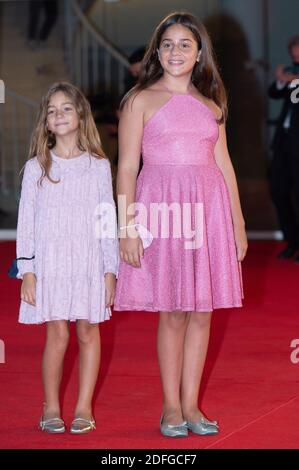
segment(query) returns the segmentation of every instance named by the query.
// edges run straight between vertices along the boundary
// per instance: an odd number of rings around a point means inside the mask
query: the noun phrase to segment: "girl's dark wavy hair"
[[[216,60],[210,38],[206,29],[202,22],[196,17],[190,13],[186,12],[173,12],[164,18],[158,25],[155,30],[142,61],[141,69],[137,83],[124,97],[120,105],[120,109],[122,109],[131,96],[136,94],[152,85],[162,77],[163,73],[163,69],[158,58],[157,50],[160,46],[162,36],[167,29],[174,24],[178,24],[187,28],[191,31],[197,42],[198,48],[201,52],[200,61],[195,63],[191,78],[193,84],[203,96],[213,100],[219,107],[222,111],[222,115],[218,122],[221,123],[225,122],[227,117],[227,98],[224,85],[219,73]]]

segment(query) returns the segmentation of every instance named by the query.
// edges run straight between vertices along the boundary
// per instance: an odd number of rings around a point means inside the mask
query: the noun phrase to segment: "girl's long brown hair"
[[[77,146],[83,152],[87,152],[94,157],[99,159],[103,158],[107,158],[103,150],[99,134],[94,121],[89,103],[79,88],[70,83],[65,81],[55,83],[51,86],[46,94],[42,99],[38,113],[35,128],[32,135],[29,153],[29,159],[36,156],[42,169],[42,175],[39,181],[41,183],[45,176],[53,183],[57,183],[60,181],[54,181],[50,176],[51,163],[52,163],[50,151],[56,145],[56,138],[54,134],[47,129],[47,116],[48,106],[51,98],[55,93],[60,92],[64,93],[70,100],[73,104],[77,112],[79,118],[78,139]]]
[[[222,114],[219,123],[225,122],[227,115],[227,98],[225,88],[219,73],[210,38],[206,29],[202,22],[196,17],[190,13],[186,12],[176,12],[170,14],[163,19],[156,28],[149,44],[142,62],[141,69],[137,83],[124,97],[119,108],[122,109],[130,97],[147,88],[159,80],[163,74],[163,69],[158,58],[157,51],[160,46],[162,36],[169,27],[175,24],[179,24],[189,29],[193,34],[197,42],[199,51],[201,49],[200,61],[195,63],[192,74],[191,80],[194,85],[202,95],[212,100],[221,108]]]

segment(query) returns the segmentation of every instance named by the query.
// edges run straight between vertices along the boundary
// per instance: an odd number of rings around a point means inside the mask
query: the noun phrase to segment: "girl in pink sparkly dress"
[[[163,409],[159,428],[164,436],[187,436],[189,431],[201,435],[218,434],[218,423],[207,419],[198,408],[198,394],[208,346],[211,316],[214,309],[241,307],[243,295],[241,265],[247,251],[247,240],[235,176],[226,143],[225,121],[227,114],[225,90],[216,66],[209,37],[204,26],[192,14],[175,12],[163,19],[156,29],[144,58],[138,84],[123,99],[119,129],[120,155],[117,188],[119,204],[121,262],[114,306],[116,310],[132,310],[160,312],[158,335],[158,353],[163,393]],[[143,168],[137,179],[141,153],[143,158]]]
[[[80,374],[79,394],[70,431],[77,434],[90,431],[95,427],[91,406],[92,398],[99,370],[100,348],[99,323],[109,319],[114,298],[118,258],[118,245],[115,208],[112,192],[110,164],[104,153],[88,102],[79,89],[66,82],[53,84],[41,103],[36,128],[33,134],[29,159],[25,165],[19,209],[17,233],[17,258],[28,258],[18,260],[18,277],[22,279],[19,322],[29,324],[47,323],[47,337],[43,357],[42,369],[45,399],[43,414],[40,423],[41,430],[53,433],[65,432],[65,425],[60,414],[59,391],[63,366],[63,361],[69,338],[69,322],[75,320],[80,352]]]

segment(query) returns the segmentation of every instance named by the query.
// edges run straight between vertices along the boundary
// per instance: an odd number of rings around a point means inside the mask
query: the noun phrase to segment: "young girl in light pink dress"
[[[69,321],[76,321],[77,333],[80,352],[79,394],[70,430],[73,434],[87,432],[95,428],[95,421],[92,414],[92,398],[98,375],[100,356],[99,323],[109,319],[114,298],[118,258],[118,246],[115,208],[112,192],[110,164],[104,153],[88,102],[79,89],[67,82],[53,84],[42,100],[31,144],[29,159],[25,165],[19,209],[17,233],[17,258],[28,258],[18,260],[18,277],[22,279],[19,322],[29,324],[47,323],[47,335],[42,364],[42,371],[45,400],[40,426],[41,430],[54,433],[65,432],[65,424],[60,414],[59,392],[63,369],[63,361],[69,338]]]
[[[201,435],[216,435],[219,431],[218,423],[207,419],[198,406],[199,389],[208,346],[211,318],[213,309],[241,307],[243,295],[241,263],[246,254],[247,244],[244,220],[241,209],[235,175],[227,148],[225,125],[227,113],[225,90],[216,65],[209,36],[203,24],[190,13],[175,12],[163,19],[154,31],[142,64],[138,83],[123,99],[119,128],[120,152],[117,188],[119,200],[121,262],[114,308],[118,310],[130,310],[160,312],[158,335],[158,353],[163,391],[163,402],[160,426],[162,435],[185,438],[189,431]],[[144,167],[137,178],[141,153]]]

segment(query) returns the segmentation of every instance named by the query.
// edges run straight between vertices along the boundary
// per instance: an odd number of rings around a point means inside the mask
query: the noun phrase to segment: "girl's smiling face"
[[[163,33],[159,48],[159,56],[161,65],[165,71],[174,76],[180,76],[190,72],[192,72],[194,66],[199,56],[198,44],[193,34],[187,27],[177,24],[171,26]]]
[[[68,96],[60,91],[53,94],[50,99],[48,106],[47,113],[47,128],[54,134],[58,136],[64,136],[68,134],[72,133],[78,130],[79,124],[79,117],[77,112],[73,103]]]

